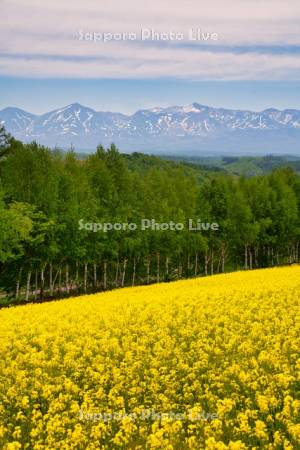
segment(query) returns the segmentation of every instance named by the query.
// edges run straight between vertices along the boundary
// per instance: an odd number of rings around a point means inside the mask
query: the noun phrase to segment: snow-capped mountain
[[[18,139],[27,142],[34,140],[44,145],[68,148],[72,145],[79,150],[92,150],[100,143],[107,145],[114,141],[124,151],[170,152],[175,153],[184,151],[188,153],[205,152],[229,153],[256,152],[300,153],[300,110],[290,109],[281,111],[271,108],[260,112],[244,111],[210,107],[194,103],[190,105],[140,110],[131,116],[118,113],[104,112],[99,112],[76,103],[41,115],[35,115],[17,108],[6,108],[0,111],[0,120],[9,132]]]

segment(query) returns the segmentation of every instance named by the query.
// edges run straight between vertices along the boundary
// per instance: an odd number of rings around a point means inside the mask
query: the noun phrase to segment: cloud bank
[[[101,0],[70,1],[46,0],[42,2],[35,0],[0,0],[0,75],[45,78],[49,77],[68,78],[174,78],[194,80],[300,80],[300,2],[296,0],[279,1],[275,0],[236,0],[201,2],[197,0],[153,0],[148,4],[135,0],[125,2]],[[147,28],[159,33],[181,32],[185,38],[179,41],[147,40],[96,42],[79,39],[81,33],[135,33],[139,36],[141,29]],[[190,41],[187,37],[191,28],[218,35],[218,41]]]

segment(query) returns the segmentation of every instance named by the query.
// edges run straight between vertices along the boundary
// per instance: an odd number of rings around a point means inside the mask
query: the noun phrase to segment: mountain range
[[[271,108],[258,112],[209,107],[196,103],[186,106],[160,107],[140,110],[132,115],[110,112],[101,112],[75,103],[41,115],[36,115],[15,107],[8,107],[0,111],[0,120],[8,131],[16,138],[26,142],[36,141],[47,146],[66,149],[72,146],[79,151],[90,151],[95,149],[98,144],[108,145],[113,141],[123,152],[135,151],[154,153],[199,155],[222,154],[256,154],[277,153],[300,154],[300,110],[292,109],[279,110]]]

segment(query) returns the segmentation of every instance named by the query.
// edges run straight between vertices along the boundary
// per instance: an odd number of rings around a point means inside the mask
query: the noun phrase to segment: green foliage
[[[44,289],[45,272],[49,279],[50,292],[56,283],[60,292],[69,292],[70,278],[78,288],[86,290],[88,286],[99,287],[97,270],[101,273],[102,287],[123,285],[132,276],[130,283],[143,282],[224,271],[228,269],[248,268],[297,261],[300,236],[299,210],[300,206],[300,178],[292,169],[278,168],[269,174],[245,178],[220,171],[208,170],[192,162],[171,161],[137,153],[126,155],[120,154],[114,143],[108,148],[99,146],[94,154],[81,158],[72,150],[66,153],[50,150],[35,143],[23,144],[9,137],[2,128],[0,134],[0,261],[0,286],[8,292],[26,288],[28,298],[33,274],[37,285]],[[128,230],[103,233],[82,229],[78,223],[139,223],[146,218],[160,222],[172,222],[186,224],[183,231]],[[206,223],[218,223],[218,231],[190,231],[187,226],[189,219]],[[230,167],[241,163],[239,159],[226,157],[223,161],[223,166]],[[271,166],[275,161],[267,156],[265,164]],[[89,271],[93,265],[93,276]],[[245,158],[242,163],[249,163]]]
[[[4,201],[2,192],[0,190],[0,263],[5,263],[20,258],[25,252],[24,247],[30,236],[30,234],[33,228],[33,223],[28,210],[28,206],[25,204],[14,202],[7,206]]]

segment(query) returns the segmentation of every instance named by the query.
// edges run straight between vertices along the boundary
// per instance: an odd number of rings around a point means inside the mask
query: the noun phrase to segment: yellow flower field
[[[39,305],[26,305],[0,311],[0,447],[6,449],[171,449],[300,449],[300,266],[292,267],[243,272],[144,287],[130,288]]]

